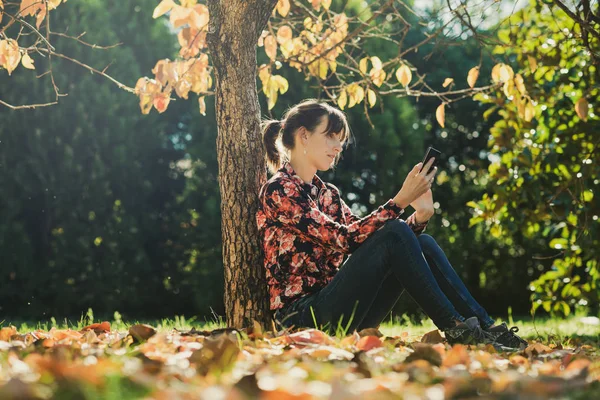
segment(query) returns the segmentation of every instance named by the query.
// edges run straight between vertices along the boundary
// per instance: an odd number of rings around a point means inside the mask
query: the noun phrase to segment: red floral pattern
[[[343,262],[345,254],[352,253],[374,232],[383,226],[386,221],[398,218],[405,211],[394,203],[391,199],[364,218],[355,215],[342,199],[338,189],[332,184],[323,182],[316,174],[311,184],[305,183],[295,172],[289,162],[285,162],[281,168],[261,187],[259,207],[256,217],[259,233],[263,241],[264,262],[270,295],[270,310],[282,308],[302,296],[319,290],[330,282]],[[414,212],[406,221],[417,236],[425,230],[427,222],[417,224]]]

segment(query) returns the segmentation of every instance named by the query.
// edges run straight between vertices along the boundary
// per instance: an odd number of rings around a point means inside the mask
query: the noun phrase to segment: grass
[[[571,347],[578,344],[589,344],[598,347],[600,346],[600,325],[594,325],[590,323],[585,323],[585,316],[581,315],[576,315],[564,319],[543,317],[545,318],[538,317],[534,319],[527,317],[515,319],[509,318],[508,327],[517,326],[519,330],[518,334],[524,338],[530,340],[535,340],[547,344],[563,345],[565,347]],[[428,332],[437,329],[430,319],[423,320],[419,323],[413,323],[408,317],[404,316],[398,321],[390,322],[384,322],[380,327],[380,331],[388,336],[399,336],[404,332],[408,332],[409,336],[409,340],[415,340],[419,337]]]
[[[561,319],[557,318],[540,317],[533,319],[529,316],[515,319],[509,315],[508,325],[519,327],[519,335],[529,340],[536,340],[548,344],[562,345],[567,347],[579,344],[589,344],[600,348],[600,325],[586,322],[585,315],[576,315]],[[195,317],[187,319],[183,316],[153,320],[137,320],[123,321],[119,313],[115,312],[111,321],[111,330],[126,331],[134,324],[143,323],[153,326],[158,330],[170,330],[174,329],[186,331],[194,328],[198,330],[212,330],[227,327],[224,320],[221,316],[211,321],[197,321]],[[100,322],[104,319],[95,319],[91,309],[78,320],[70,320],[66,319],[59,322],[52,318],[47,321],[0,320],[0,326],[14,325],[21,333],[33,331],[38,329],[47,331],[52,328],[80,330],[84,327],[94,322]],[[382,333],[387,336],[406,336],[409,341],[418,340],[419,337],[428,332],[437,329],[430,319],[424,319],[417,323],[404,315],[396,319],[383,322],[379,328]],[[332,335],[341,338],[348,334],[347,328],[339,324]]]

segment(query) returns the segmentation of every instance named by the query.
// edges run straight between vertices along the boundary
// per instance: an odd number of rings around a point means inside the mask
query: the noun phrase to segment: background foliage
[[[223,282],[213,100],[207,100],[206,118],[199,115],[195,102],[173,101],[163,114],[140,115],[137,99],[77,66],[53,60],[56,83],[69,93],[57,106],[29,111],[0,108],[0,245],[0,314],[32,318],[78,316],[90,307],[99,315],[120,311],[125,317],[158,317],[183,314],[201,319],[223,314]],[[434,193],[437,211],[427,231],[436,238],[477,298],[494,314],[504,314],[510,305],[515,313],[528,313],[531,297],[547,311],[564,312],[598,303],[597,202],[592,189],[598,184],[597,142],[598,118],[590,109],[586,121],[576,115],[575,104],[582,97],[590,104],[598,103],[598,73],[585,50],[571,43],[561,30],[572,28],[567,19],[545,15],[539,7],[529,7],[510,21],[514,29],[498,34],[508,44],[494,49],[494,60],[484,58],[480,79],[489,79],[494,62],[503,61],[522,71],[530,97],[536,101],[536,118],[525,123],[501,90],[496,96],[453,103],[446,111],[446,129],[434,122],[439,100],[385,97],[366,116],[361,106],[347,110],[355,138],[336,169],[320,175],[338,186],[357,214],[365,214],[395,194],[410,168],[420,160],[430,144],[444,153]],[[90,43],[122,45],[110,50],[91,49],[68,39],[56,38],[55,46],[75,58],[82,57],[99,68],[113,63],[109,70],[120,82],[133,82],[152,68],[157,59],[177,53],[176,38],[162,20],[150,17],[156,1],[145,0],[129,6],[113,1],[84,0],[55,9],[55,31],[88,32],[85,38]],[[467,86],[466,73],[482,59],[478,42],[468,38],[437,49],[433,58],[422,57],[435,48],[435,42],[406,58],[439,89],[447,77],[454,77],[459,88]],[[1,73],[2,97],[20,105],[53,97],[46,76],[34,80],[35,72],[19,68],[9,77]],[[277,72],[288,79],[290,87],[269,113],[279,118],[287,107],[305,98],[319,96],[312,81],[299,80],[297,71],[284,66]],[[430,25],[413,24],[405,43],[417,43],[442,24],[435,14]],[[398,52],[394,45],[365,43],[383,59]],[[417,306],[405,295],[396,307],[396,313],[418,313]],[[259,65],[269,61],[263,51],[258,51]],[[537,61],[537,71],[531,71],[530,56]],[[582,165],[582,154],[587,154],[592,163]],[[553,255],[564,250],[559,258],[536,259]],[[268,109],[266,99],[261,97],[263,111]],[[35,61],[43,71],[42,57]],[[541,31],[542,23],[554,28]]]

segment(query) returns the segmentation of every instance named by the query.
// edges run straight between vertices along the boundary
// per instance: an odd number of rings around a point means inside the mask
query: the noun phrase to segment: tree
[[[508,66],[499,66],[496,72],[501,78],[478,88],[481,62],[470,68],[460,80],[448,77],[443,84],[444,91],[430,86],[422,73],[406,61],[406,55],[433,41],[439,46],[444,44],[444,39],[471,35],[481,43],[494,44],[497,40],[480,32],[477,25],[501,6],[496,2],[484,3],[480,6],[471,8],[447,4],[452,16],[440,28],[430,32],[418,43],[406,45],[403,34],[412,26],[406,15],[414,12],[408,4],[392,0],[365,2],[361,9],[347,1],[316,0],[304,1],[277,0],[244,2],[237,1],[221,2],[208,0],[208,7],[193,0],[162,0],[154,11],[154,18],[168,13],[181,45],[180,60],[160,60],[153,70],[155,78],[139,78],[134,90],[117,82],[102,71],[88,68],[112,80],[124,89],[133,91],[139,96],[142,113],[149,113],[152,107],[163,113],[170,103],[173,92],[179,97],[188,98],[190,92],[198,94],[200,113],[205,111],[205,95],[211,95],[212,71],[216,79],[216,106],[219,131],[218,146],[223,217],[224,264],[226,273],[227,320],[230,325],[242,326],[254,319],[266,322],[266,290],[245,290],[238,282],[243,282],[254,288],[263,287],[260,251],[257,247],[253,214],[256,209],[256,194],[260,185],[266,178],[263,166],[263,152],[258,129],[260,116],[254,76],[241,75],[233,66],[244,72],[257,72],[254,42],[264,47],[271,63],[258,67],[258,73],[269,108],[273,107],[279,95],[285,93],[288,87],[288,81],[275,73],[283,61],[317,83],[318,87],[341,108],[363,105],[366,112],[377,103],[380,95],[431,97],[439,99],[436,115],[439,124],[444,127],[446,106],[452,102],[479,93],[486,93],[502,85],[515,85],[515,78]],[[398,54],[384,61],[359,44],[366,39],[389,40],[390,32],[399,32],[401,39],[393,42],[398,48]],[[13,58],[6,58],[8,48],[14,54],[23,52],[13,39],[6,39],[1,52],[4,56],[3,65],[13,67]],[[49,48],[47,39],[34,49],[53,56],[61,56]],[[453,85],[465,78],[469,87],[453,89]],[[521,114],[531,115],[531,103],[522,108]],[[36,16],[43,19],[48,8],[41,8]],[[269,18],[274,8],[281,18]],[[205,50],[207,46],[212,58],[212,65]],[[246,23],[242,29],[235,18]],[[480,11],[484,17],[473,18]],[[46,23],[47,37],[51,33]]]
[[[498,35],[504,44],[493,50],[517,67],[518,74],[508,70],[503,72],[514,76],[514,84],[505,84],[502,90],[488,97],[478,96],[482,103],[491,105],[485,115],[497,111],[500,117],[491,129],[490,148],[496,159],[489,167],[490,192],[477,202],[469,203],[476,211],[471,223],[487,223],[492,235],[507,241],[520,234],[531,240],[544,239],[553,251],[538,256],[539,263],[546,259],[552,261],[551,268],[530,284],[532,312],[541,307],[548,312],[568,314],[575,308],[590,308],[597,313],[600,289],[600,264],[598,218],[600,211],[598,199],[599,151],[600,139],[594,133],[600,129],[600,120],[596,113],[600,104],[599,73],[596,61],[600,50],[600,38],[597,34],[600,21],[590,19],[591,26],[582,26],[583,22],[574,23],[569,11],[553,10],[536,3],[513,14],[510,26],[503,26]]]

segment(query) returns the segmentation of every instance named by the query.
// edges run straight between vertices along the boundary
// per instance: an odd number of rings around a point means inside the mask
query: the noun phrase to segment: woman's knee
[[[423,250],[425,251],[429,249],[432,249],[438,246],[437,242],[435,240],[431,235],[427,234],[421,234],[417,237],[419,241]]]
[[[414,235],[414,233],[410,227],[404,220],[395,219],[386,222],[381,230],[384,230],[395,233],[397,235],[403,236],[408,235]]]

